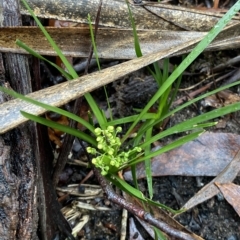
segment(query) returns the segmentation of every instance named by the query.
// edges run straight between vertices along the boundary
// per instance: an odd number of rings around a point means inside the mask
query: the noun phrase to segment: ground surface
[[[240,239],[240,218],[233,209],[226,201],[220,193],[219,195],[201,204],[189,211],[177,217],[177,219],[182,225],[203,238],[209,240],[219,239],[234,240]],[[154,91],[154,83],[150,84],[144,85],[144,81],[138,79],[145,79],[147,83],[150,77],[146,77],[146,71],[141,71],[125,78],[108,87],[109,91],[113,93],[110,98],[114,108],[115,115],[129,115],[133,107],[142,107],[144,103],[151,95]],[[200,190],[196,177],[174,176],[156,177],[153,184],[154,190],[154,199],[175,209],[179,209],[183,204]],[[99,198],[91,201],[94,205],[97,203],[101,205],[111,207],[113,210],[109,212],[99,211],[90,212],[90,220],[85,226],[83,232],[84,237],[80,237],[80,239],[110,239],[114,240],[120,238],[121,219],[122,210],[117,206],[110,203],[103,198]],[[170,120],[167,127],[186,120],[191,117],[201,114],[201,111],[210,111],[201,107],[201,103],[188,108],[179,113],[175,114]],[[210,131],[215,132],[228,132],[240,134],[240,129],[238,121],[239,112],[228,118],[226,127],[221,129],[211,128]],[[199,76],[185,75],[181,87],[182,88],[188,87],[199,81]],[[229,54],[234,55],[239,52],[228,51],[222,53],[215,59],[215,63],[211,63],[213,66]],[[73,168],[73,172],[82,178],[87,174],[88,169]],[[140,188],[142,192],[147,193],[145,180],[140,180]],[[200,180],[204,185],[211,181],[212,177],[203,177]],[[208,60],[213,58],[206,55],[202,55],[197,62],[206,62],[206,56]],[[147,233],[137,224],[139,227],[144,239],[151,239]],[[194,65],[187,71],[199,71]],[[94,177],[88,180],[89,184],[96,183]],[[185,95],[187,93],[180,92],[178,98]],[[234,182],[240,184],[239,176]],[[134,81],[136,81],[137,91],[134,88]],[[170,142],[172,138],[167,138],[165,142]],[[233,91],[238,92],[238,88],[234,88]],[[71,178],[74,174],[68,177],[71,183]],[[98,91],[97,96],[102,93]],[[110,224],[115,227],[109,227]]]
[[[240,239],[240,219],[232,207],[226,201],[220,194],[201,204],[176,218],[181,224],[196,234],[207,240],[214,240],[218,239],[227,240],[236,240]],[[142,108],[155,91],[156,85],[145,69],[126,77],[114,83],[107,87],[109,92],[111,106],[113,106],[113,112],[116,117],[120,117],[129,115],[133,112],[133,108]],[[91,217],[79,234],[78,239],[101,240],[115,240],[120,239],[120,234],[122,215],[122,210],[117,206],[105,200],[104,196],[100,196],[90,200],[86,200],[89,204],[100,206],[106,206],[112,209],[111,211],[83,211],[83,214],[87,212]],[[154,192],[154,200],[158,201],[175,209],[179,209],[183,204],[200,190],[196,177],[176,176],[169,176],[167,177],[155,177],[153,182]],[[197,83],[201,82],[202,79],[211,74],[211,69],[220,64],[240,54],[238,50],[214,53],[202,54],[198,60],[186,71],[188,72],[183,78],[180,88],[187,88]],[[63,179],[59,186],[65,186],[72,183],[79,183],[89,172],[89,168],[75,166],[71,165],[67,165],[62,176]],[[166,127],[172,126],[189,118],[201,114],[201,112],[210,110],[202,107],[201,102],[195,105],[190,107],[171,117]],[[222,132],[240,134],[239,117],[238,113],[228,118],[226,127],[221,129],[211,128],[210,131],[215,132]],[[144,239],[152,239],[136,220],[136,224]],[[103,92],[99,90],[94,94],[102,104],[105,105]],[[73,158],[84,159],[80,153],[79,148],[76,143]],[[141,191],[145,193],[148,192],[145,179],[139,181]],[[223,75],[226,71],[239,68],[240,64],[226,68],[219,73]],[[69,204],[78,197],[70,196],[67,201],[63,201],[63,207]],[[200,180],[204,185],[211,181],[212,177],[203,177]],[[180,92],[177,97],[187,96],[192,90]],[[86,182],[90,184],[97,184],[96,179],[92,177]],[[175,58],[170,61],[176,65],[180,62],[180,58]],[[207,83],[216,80],[212,79],[207,82],[200,84],[197,89],[203,86]],[[226,79],[222,82],[218,83],[212,89],[224,83]],[[240,93],[237,87],[232,90],[236,93]],[[239,176],[234,182],[240,184]],[[171,142],[172,138],[167,138],[165,142]],[[127,239],[129,239],[129,232],[127,232]],[[184,1],[183,4],[189,3],[189,1]]]

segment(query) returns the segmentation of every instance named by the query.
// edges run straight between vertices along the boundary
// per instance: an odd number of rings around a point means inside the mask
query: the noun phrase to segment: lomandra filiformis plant
[[[135,158],[139,152],[140,154],[142,150],[140,147],[135,147],[127,151],[121,151],[121,141],[119,137],[118,138],[118,133],[122,132],[122,128],[117,126],[116,130],[113,126],[108,126],[106,130],[102,130],[101,128],[96,128],[95,131],[97,144],[97,148],[88,147],[87,152],[95,156],[92,160],[92,162],[97,168],[101,169],[101,174],[106,175],[109,173],[113,173],[119,171],[120,166],[126,165],[130,158]]]

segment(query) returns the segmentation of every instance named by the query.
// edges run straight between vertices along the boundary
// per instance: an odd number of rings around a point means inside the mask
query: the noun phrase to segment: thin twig
[[[63,170],[68,160],[68,156],[71,150],[75,136],[68,134],[65,135],[64,140],[62,148],[58,157],[57,160],[54,170],[52,178],[53,183],[56,188],[57,185],[59,180],[59,176]],[[82,96],[75,101],[72,112],[77,115],[81,106],[82,102]],[[70,122],[69,126],[73,128],[77,128],[77,122],[71,119],[70,118]]]
[[[194,91],[190,93],[189,92],[189,97],[192,98],[193,98],[197,95],[205,91],[210,88],[213,84],[215,81],[215,83],[218,82],[227,77],[230,75],[232,75],[232,72],[230,72],[226,74],[225,75],[220,77],[213,82],[213,81]],[[180,98],[173,103],[172,106],[176,107],[177,106],[183,103],[187,100],[186,97],[182,97]]]
[[[182,232],[170,226],[166,223],[160,220],[154,218],[150,213],[146,212],[141,208],[127,201],[121,196],[115,193],[113,189],[103,176],[102,176],[100,172],[97,168],[93,166],[93,171],[99,182],[108,199],[113,202],[124,208],[136,216],[161,230],[166,233],[170,236],[172,237],[176,237],[177,239],[188,240],[193,240],[196,238],[193,238],[190,234]]]

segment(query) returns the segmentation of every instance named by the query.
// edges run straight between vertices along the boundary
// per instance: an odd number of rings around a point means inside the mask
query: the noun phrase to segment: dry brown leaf
[[[49,139],[53,142],[59,147],[63,146],[62,145],[61,138],[61,136],[65,133],[57,129],[49,128],[48,129],[48,133]],[[67,117],[62,115],[57,114],[50,112],[49,112],[45,114],[46,118],[46,119],[51,120],[60,124],[64,125],[68,125],[69,123],[69,121]]]
[[[234,180],[238,173],[240,169],[240,150],[239,150],[234,158],[225,168],[220,174],[209,183],[205,186],[185,204],[182,208],[187,210],[207,200],[216,195],[219,191],[218,187],[214,184],[215,182],[222,183],[228,183]]]
[[[206,132],[196,139],[168,152],[162,154],[152,159],[152,174],[154,177],[161,176],[175,175],[192,176],[217,176],[231,161],[234,157],[240,147],[240,136],[235,134],[225,133],[216,133]],[[137,179],[145,177],[145,168],[144,164],[139,164],[137,168]],[[130,171],[126,171],[123,177],[127,180],[131,180],[131,175]]]
[[[206,98],[202,101],[202,105],[205,107],[209,107],[208,106],[215,108],[218,108],[229,105],[233,103],[240,102],[240,96],[237,94],[236,94],[229,90],[224,90],[217,93]]]
[[[26,53],[26,51],[18,47],[15,42],[17,38],[40,54],[45,55],[56,55],[56,52],[52,48],[39,28],[35,27],[14,27],[10,28],[1,28],[0,35],[0,51],[3,52]],[[97,45],[99,58],[118,59],[132,59],[137,57],[134,49],[134,41],[132,29],[127,30],[121,29],[100,29],[99,27],[97,35]],[[88,28],[74,27],[75,28],[69,27],[62,28],[46,27],[47,30],[56,43],[60,48],[65,56],[80,57],[86,57],[89,55],[89,51],[91,44],[90,32]],[[207,33],[191,32],[185,32],[143,30],[139,30],[138,33],[142,51],[144,55],[158,51],[164,51],[168,46],[173,48],[183,43],[197,38],[204,37]]]
[[[232,206],[235,210],[240,217],[240,200],[239,202],[240,196],[240,186],[232,183],[229,183],[221,184],[217,182],[215,182],[215,183],[220,190],[224,196],[224,197],[228,202],[228,203],[232,205]]]
[[[134,41],[132,29],[116,29],[98,28],[97,43],[99,58],[118,59],[132,59],[136,57],[136,54],[134,48]],[[56,56],[56,52],[52,48],[38,27],[14,27],[10,28],[1,28],[0,35],[0,52],[27,53],[15,44],[16,39],[19,39],[37,52],[43,55],[52,55]],[[143,55],[158,51],[163,51],[167,48],[173,48],[186,42],[205,36],[207,32],[166,31],[157,30],[138,30],[138,35]],[[76,57],[87,57],[89,53],[89,49],[91,45],[90,33],[88,28],[80,27],[67,27],[63,28],[51,27],[46,29],[60,48],[65,56]],[[240,47],[240,22],[224,29],[215,40],[206,50],[216,50]],[[179,51],[172,53],[172,56],[192,51],[192,46],[190,45],[188,49],[180,49]]]

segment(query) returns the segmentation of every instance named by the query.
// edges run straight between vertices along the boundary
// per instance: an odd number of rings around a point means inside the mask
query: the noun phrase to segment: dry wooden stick
[[[93,165],[93,170],[95,175],[98,180],[98,181],[106,195],[109,200],[115,203],[124,208],[136,216],[163,231],[172,237],[176,237],[177,239],[188,240],[194,240],[196,239],[189,234],[178,230],[172,227],[166,223],[160,220],[156,219],[149,213],[145,211],[141,208],[127,201],[121,196],[115,193],[115,192],[111,186],[101,174],[99,170],[95,167]]]

